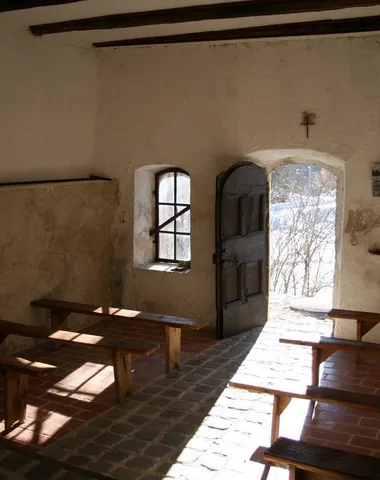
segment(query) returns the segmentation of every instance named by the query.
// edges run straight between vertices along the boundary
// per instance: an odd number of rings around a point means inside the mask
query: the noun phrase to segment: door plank
[[[216,208],[216,252],[215,256],[216,270],[217,333],[218,338],[226,338],[264,324],[267,320],[268,300],[268,231],[266,217],[266,208],[268,201],[267,177],[266,170],[250,162],[244,162],[234,165],[217,177]]]

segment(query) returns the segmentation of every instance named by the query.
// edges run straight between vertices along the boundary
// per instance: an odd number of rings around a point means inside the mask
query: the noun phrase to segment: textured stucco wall
[[[112,251],[110,238],[115,202],[115,183],[82,183],[34,185],[0,187],[0,317],[16,322],[42,324],[46,323],[46,313],[29,308],[30,301],[43,295],[110,302],[109,268]],[[37,38],[28,33],[8,33],[1,28],[0,37],[0,183],[69,178],[92,174],[93,141],[97,104],[97,52],[56,44],[53,39]],[[24,338],[8,337],[7,344],[10,351],[20,350],[33,342]],[[87,321],[77,316],[69,320],[71,325],[78,328]]]
[[[342,307],[380,311],[380,298],[378,294],[380,279],[379,260],[366,252],[365,231],[361,226],[361,210],[365,210],[365,218],[377,218],[380,213],[380,199],[371,197],[371,164],[379,159],[380,139],[380,35],[366,37],[302,39],[282,41],[260,41],[236,44],[168,46],[149,48],[121,48],[100,53],[99,93],[95,153],[95,165],[99,172],[114,176],[121,184],[121,201],[116,228],[117,239],[115,245],[118,256],[115,268],[122,302],[134,307],[198,317],[213,323],[215,317],[214,296],[214,269],[211,256],[214,250],[214,206],[215,178],[218,173],[255,151],[270,149],[307,149],[328,154],[345,161],[345,177],[342,248],[339,268],[342,275],[336,304]],[[190,273],[182,276],[166,273],[133,269],[133,242],[133,181],[135,169],[149,164],[170,164],[185,168],[191,174],[192,198],[192,268]],[[316,125],[311,127],[310,138],[306,139],[305,130],[300,124],[303,110],[316,112]],[[337,327],[337,334],[352,333],[350,329]]]
[[[47,324],[47,315],[45,311],[30,307],[30,301],[45,296],[76,301],[107,304],[111,303],[110,282],[110,267],[112,251],[111,238],[111,229],[117,201],[117,183],[104,181],[87,181],[0,188],[0,272],[0,318],[21,323],[41,325]],[[7,347],[11,351],[20,350],[32,343],[27,339],[12,336],[7,338]],[[79,328],[94,320],[87,317],[69,316],[69,328]]]
[[[0,182],[10,182],[74,177],[90,173],[92,157],[97,93],[97,62],[96,55],[93,51],[63,46],[55,43],[52,39],[34,37],[26,32],[24,35],[7,33],[2,30],[0,34],[0,178]]]

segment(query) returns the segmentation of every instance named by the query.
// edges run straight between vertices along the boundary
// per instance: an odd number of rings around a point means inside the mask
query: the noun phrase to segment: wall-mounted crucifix
[[[306,138],[309,138],[309,127],[315,125],[315,117],[316,117],[315,113],[312,113],[305,111],[302,114],[302,121],[300,125],[305,126],[306,132]]]

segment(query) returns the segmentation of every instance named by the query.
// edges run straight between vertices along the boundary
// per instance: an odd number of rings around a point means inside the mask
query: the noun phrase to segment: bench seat
[[[292,398],[298,398],[317,402],[338,404],[344,406],[380,413],[380,396],[371,395],[317,386],[303,386],[299,385],[289,388],[288,383],[279,383],[275,386],[259,385],[253,382],[251,378],[247,375],[241,376],[237,375],[230,381],[229,386],[257,393],[269,394],[274,396],[271,436],[271,443],[275,442],[279,436],[280,416],[289,404]]]
[[[290,466],[290,473],[289,480],[297,480],[303,478],[298,472],[312,472],[321,475],[327,475],[333,478],[349,480],[380,480],[380,459],[368,456],[317,445],[306,442],[288,439],[284,437],[279,437],[271,447],[264,452],[264,460],[270,463],[286,465]]]
[[[94,305],[75,302],[71,302],[46,298],[42,298],[31,302],[32,306],[48,309],[50,311],[51,325],[54,330],[61,328],[67,317],[72,313],[95,316],[111,319],[117,318],[124,321],[133,320],[137,320],[143,322],[165,327],[166,335],[166,371],[168,372],[173,368],[178,368],[180,362],[181,340],[181,330],[198,330],[204,327],[205,324],[191,319],[144,312],[115,307]]]
[[[334,308],[329,311],[328,316],[334,318],[338,318],[356,320],[361,320],[372,323],[377,324],[380,320],[380,313],[354,310]]]
[[[322,363],[334,353],[339,350],[342,350],[358,352],[380,353],[380,345],[375,343],[366,342],[322,336],[320,337],[316,337],[312,339],[294,338],[281,338],[279,343],[312,347],[312,385],[318,385],[319,381],[319,374],[320,364]]]
[[[6,355],[0,355],[0,372],[9,371],[16,371],[20,373],[32,376],[42,376],[51,373],[58,367],[40,362],[33,361],[19,357],[14,357]]]
[[[374,328],[380,321],[380,313],[351,310],[343,309],[338,309],[334,308],[328,313],[328,317],[340,319],[352,320],[356,321],[356,341],[362,341],[363,336]],[[358,350],[357,358],[359,361],[360,355],[360,350]]]
[[[4,342],[7,336],[12,334],[51,341],[55,343],[66,344],[96,349],[101,351],[111,357],[113,364],[115,379],[115,384],[117,401],[121,401],[124,397],[132,392],[132,355],[149,355],[154,352],[159,348],[159,344],[142,340],[125,339],[111,336],[100,336],[64,330],[60,330],[54,331],[50,328],[23,324],[0,320],[0,343]]]
[[[35,362],[24,358],[2,355],[0,358],[0,370],[3,374],[5,379],[4,390],[5,390],[4,399],[4,409],[5,429],[8,430],[16,423],[22,423],[25,418],[27,405],[28,379],[29,376],[42,376],[56,371],[56,366],[39,362]]]

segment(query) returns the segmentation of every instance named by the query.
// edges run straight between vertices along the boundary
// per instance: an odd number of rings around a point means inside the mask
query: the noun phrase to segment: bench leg
[[[70,313],[57,309],[52,309],[54,308],[50,309],[50,315],[51,327],[53,331],[56,331],[62,329],[64,330],[67,329],[67,317],[68,317]],[[52,346],[52,350],[55,351],[63,347],[55,342]]]
[[[124,398],[132,393],[132,358],[131,354],[125,354],[125,353],[117,351],[113,353],[112,358],[113,363],[115,380],[116,398],[117,402],[121,402]]]
[[[64,330],[67,329],[67,324],[66,320],[70,314],[70,312],[64,311],[57,309],[52,308],[50,311],[51,328],[55,331],[62,329]]]
[[[317,386],[318,386],[319,380],[319,374],[321,359],[321,352],[319,348],[313,347],[312,350],[312,385]]]
[[[292,466],[290,466],[289,469],[289,480],[296,480],[296,467]]]
[[[10,429],[16,422],[22,423],[25,419],[27,403],[28,383],[28,376],[11,370],[5,371],[5,397],[4,401],[5,427],[6,430]]]
[[[167,326],[166,329],[166,372],[170,372],[174,368],[179,368],[180,361],[181,345],[181,329]]]
[[[274,397],[272,417],[271,441],[271,445],[276,441],[279,435],[280,417],[284,410],[289,404],[291,400],[291,397],[286,395],[275,395]]]
[[[290,466],[289,469],[289,480],[306,480],[308,477],[308,473],[302,470],[301,470],[294,466]]]
[[[9,334],[7,333],[0,333],[0,353],[1,355],[5,355],[6,353],[6,343],[5,341]]]
[[[333,354],[340,348],[338,347],[321,347],[313,346],[312,351],[312,385],[318,386],[319,380],[320,364],[324,362]]]
[[[357,319],[356,330],[356,340],[360,342],[364,340],[361,339],[378,324],[376,323],[370,322],[364,321],[366,320]],[[359,361],[361,357],[362,351],[360,348],[357,352],[356,356],[356,360]]]
[[[363,333],[363,323],[361,320],[357,320],[356,327],[356,339],[359,343],[360,342],[362,341]],[[356,362],[359,362],[361,358],[361,349],[358,349],[356,355]]]

